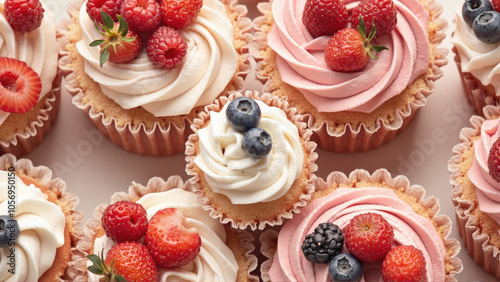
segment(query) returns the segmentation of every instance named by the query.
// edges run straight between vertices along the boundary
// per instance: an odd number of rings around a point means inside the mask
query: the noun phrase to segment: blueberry
[[[358,281],[361,279],[363,272],[363,268],[361,262],[352,255],[348,253],[341,253],[333,258],[329,265],[329,275],[332,281],[336,282],[339,281]]]
[[[260,128],[254,127],[246,132],[243,139],[242,146],[244,150],[250,157],[258,159],[262,158],[267,155],[270,151],[272,147],[272,141],[270,136],[265,130]]]
[[[477,16],[486,11],[490,11],[494,10],[489,0],[465,0],[465,1],[462,8],[462,15],[465,21],[468,25],[472,27],[473,23],[473,22]]]
[[[19,226],[16,220],[6,215],[2,215],[1,217],[0,215],[0,248],[11,247],[14,243],[18,237],[20,232]]]
[[[500,14],[496,11],[485,11],[478,16],[474,21],[473,25],[473,29],[474,33],[479,40],[485,43],[492,44],[496,43],[500,41]]]
[[[226,111],[226,115],[229,125],[234,129],[241,132],[244,132],[252,128],[257,127],[260,121],[261,115],[261,111],[259,106],[254,100],[247,97],[239,97],[230,102],[228,106]]]

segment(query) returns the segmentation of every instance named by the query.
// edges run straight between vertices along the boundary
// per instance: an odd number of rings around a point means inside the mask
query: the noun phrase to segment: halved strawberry
[[[0,57],[0,110],[12,113],[23,113],[28,111],[34,107],[37,103],[41,92],[42,87],[41,80],[38,74],[24,62],[12,58]]]

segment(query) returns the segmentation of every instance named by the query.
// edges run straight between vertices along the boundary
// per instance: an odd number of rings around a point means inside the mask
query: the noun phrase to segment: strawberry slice
[[[12,113],[23,113],[28,111],[36,105],[41,92],[42,85],[41,80],[38,74],[24,62],[12,58],[0,57],[0,110]]]

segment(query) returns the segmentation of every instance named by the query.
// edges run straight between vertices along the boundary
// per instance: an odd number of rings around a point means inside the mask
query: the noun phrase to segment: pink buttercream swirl
[[[269,273],[271,281],[330,281],[328,275],[328,264],[315,264],[306,260],[301,249],[302,242],[307,234],[312,233],[315,227],[324,222],[331,222],[338,225],[343,231],[352,218],[359,214],[371,212],[380,214],[394,227],[395,245],[412,245],[422,250],[426,261],[426,274],[425,281],[445,281],[445,261],[446,251],[442,240],[430,221],[414,212],[410,206],[397,197],[391,189],[371,188],[339,188],[325,197],[314,200],[297,215],[286,223],[281,230],[278,238],[277,247]],[[381,262],[371,264],[363,264],[364,271],[362,281],[382,281],[380,272]]]
[[[486,213],[500,225],[500,183],[495,180],[489,175],[488,164],[489,151],[493,144],[500,136],[498,119],[491,120],[486,120],[482,125],[480,138],[474,141],[474,151],[475,155],[471,169],[468,171],[467,175],[476,188],[476,193],[478,201],[479,210]]]
[[[427,70],[430,56],[427,29],[429,14],[423,5],[417,0],[393,0],[398,12],[397,26],[391,33],[377,40],[377,44],[386,46],[390,49],[380,52],[378,60],[371,60],[365,68],[357,72],[348,73],[336,72],[328,68],[324,60],[324,51],[330,36],[312,37],[305,28],[302,22],[302,14],[306,0],[279,0],[272,3],[274,22],[273,28],[267,37],[268,44],[277,54],[277,63],[282,80],[300,90],[307,100],[321,112],[355,111],[360,112],[370,112],[389,99],[400,93],[413,81]],[[343,0],[350,11],[360,2],[355,0]]]

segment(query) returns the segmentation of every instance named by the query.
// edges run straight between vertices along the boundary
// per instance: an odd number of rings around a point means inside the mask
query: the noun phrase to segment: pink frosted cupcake
[[[456,281],[454,275],[462,271],[462,263],[456,256],[461,248],[458,240],[448,238],[451,228],[451,221],[447,216],[439,215],[439,203],[435,197],[425,197],[425,191],[421,186],[411,185],[406,177],[400,176],[393,178],[387,170],[379,169],[371,175],[365,170],[355,170],[348,177],[341,172],[333,172],[327,178],[326,182],[320,179],[315,180],[316,191],[313,196],[313,201],[291,220],[287,221],[279,232],[270,230],[261,235],[261,251],[268,259],[261,265],[262,281],[299,281],[304,280],[329,281],[328,270],[329,264],[317,264],[307,261],[301,249],[305,237],[312,232],[320,223],[331,222],[339,226],[343,232],[350,220],[357,215],[371,212],[381,215],[394,228],[394,246],[403,245],[411,245],[421,250],[426,262],[426,272],[424,281]],[[363,272],[362,281],[379,281],[381,277],[381,263],[363,264]],[[342,252],[348,252],[345,246]]]
[[[259,9],[263,15],[254,20],[255,33],[250,51],[258,63],[256,70],[257,78],[265,84],[263,92],[279,96],[287,96],[291,105],[297,108],[299,114],[306,116],[308,125],[314,132],[313,139],[324,149],[342,152],[364,151],[378,147],[390,141],[405,128],[418,109],[426,104],[427,98],[434,90],[434,81],[442,76],[441,66],[447,63],[447,50],[437,48],[445,36],[446,20],[439,18],[442,9],[441,5],[432,0],[393,1],[397,11],[397,25],[389,34],[377,39],[376,44],[385,46],[390,49],[378,53],[379,59],[370,61],[362,70],[353,72],[337,72],[328,68],[324,60],[325,48],[331,36],[312,37],[303,24],[302,16],[306,0],[294,1],[290,0],[278,1],[271,1],[258,4]],[[344,0],[348,11],[354,9],[360,1]]]

